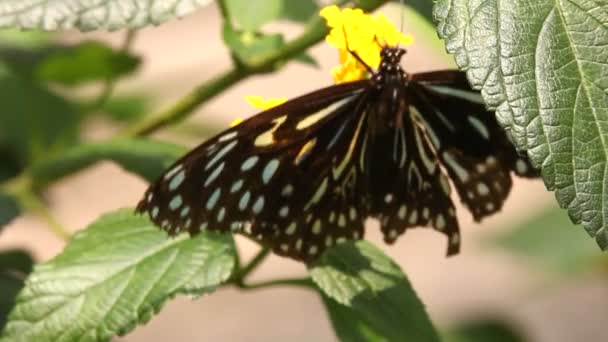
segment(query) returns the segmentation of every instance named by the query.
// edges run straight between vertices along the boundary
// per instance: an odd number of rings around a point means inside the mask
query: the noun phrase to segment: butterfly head
[[[407,75],[400,65],[401,59],[405,54],[406,50],[400,47],[396,47],[384,46],[381,51],[381,62],[378,70],[373,77],[373,81],[377,84],[396,83],[401,84],[407,80]]]

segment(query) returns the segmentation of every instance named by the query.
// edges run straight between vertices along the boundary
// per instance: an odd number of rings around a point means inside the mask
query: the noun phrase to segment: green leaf
[[[608,73],[608,4],[604,1],[530,0],[497,1],[439,0],[434,10],[440,36],[447,40],[447,49],[455,54],[457,64],[466,70],[469,79],[475,87],[481,88],[485,100],[490,107],[496,108],[499,121],[512,135],[518,148],[526,150],[535,165],[542,168],[542,174],[548,189],[555,190],[558,203],[567,210],[573,222],[582,224],[589,234],[594,236],[602,249],[608,249],[608,171],[606,163],[608,155],[608,127],[605,123],[608,119],[608,84],[606,77]]]
[[[25,275],[29,274],[32,270],[34,263],[33,257],[27,252],[23,250],[11,250],[7,251],[0,252],[0,273],[4,271],[18,272]]]
[[[239,27],[245,31],[257,31],[262,25],[279,17],[281,13],[283,4],[283,0],[266,0],[262,1],[240,0],[225,0],[225,2],[230,19],[233,19]]]
[[[42,85],[34,84],[21,78],[10,75],[0,76],[0,102],[3,108],[0,114],[0,139],[16,158],[26,164],[38,159],[46,158],[67,146],[73,145],[78,139],[78,130],[81,119],[76,107],[61,97],[53,93]]]
[[[320,68],[320,65],[316,59],[309,54],[305,53],[302,53],[293,58],[295,59],[294,60],[303,64],[309,65],[316,68]]]
[[[492,242],[518,256],[527,258],[554,271],[567,275],[587,270],[598,262],[606,262],[606,258],[583,231],[575,229],[569,221],[567,215],[557,208],[551,208],[524,222],[519,223],[510,231],[492,238]]]
[[[101,109],[107,117],[120,122],[132,122],[142,118],[144,116],[152,110],[152,100],[147,96],[140,94],[136,94],[134,95],[122,95],[112,96],[111,98],[104,102]]]
[[[189,13],[210,3],[210,0],[178,0],[168,3],[162,0],[151,0],[144,4],[137,0],[109,0],[87,1],[47,0],[33,0],[29,1],[13,0],[0,0],[0,27],[10,27],[26,29],[59,30],[77,28],[83,31],[88,31],[98,29],[103,29],[112,31],[124,28],[138,28],[148,25],[158,25],[170,19],[182,17]]]
[[[524,342],[529,340],[512,324],[503,320],[485,318],[481,320],[465,322],[453,327],[446,333],[444,335],[442,340],[445,342],[474,342],[478,341],[487,342]]]
[[[5,325],[7,320],[7,316],[14,306],[17,295],[24,285],[23,282],[17,275],[0,272],[0,289],[3,289],[0,292],[0,331],[2,331]]]
[[[0,231],[14,219],[20,215],[21,211],[20,207],[17,201],[13,196],[0,192]]]
[[[315,0],[300,0],[296,1],[290,0],[283,0],[281,17],[297,22],[301,22],[304,23],[309,21],[312,17],[317,16],[320,10],[319,6]]]
[[[334,331],[341,342],[360,342],[387,341],[386,338],[383,338],[381,333],[374,331],[357,312],[346,306],[338,303],[334,300],[321,293],[322,300],[328,312]]]
[[[136,70],[140,63],[140,59],[125,52],[116,50],[102,43],[89,41],[81,43],[73,47],[61,49],[47,56],[40,64],[37,69],[37,75],[40,80],[45,81],[57,82],[69,86],[79,85],[85,82],[90,81],[113,79],[127,75]]]
[[[75,172],[101,160],[109,160],[114,162],[131,172],[136,174],[149,181],[153,181],[174,161],[185,153],[186,149],[178,145],[143,139],[118,139],[105,142],[78,145],[53,158],[34,165],[29,172],[37,184],[44,184]]]
[[[414,341],[418,342],[439,341],[437,334],[421,302],[413,290],[407,279],[398,266],[378,249],[367,242],[362,241],[355,243],[343,243],[326,251],[319,261],[310,271],[313,279],[325,295],[339,303],[350,308],[360,321],[364,322],[370,329],[383,338],[390,341]]]
[[[280,34],[274,34],[266,35],[266,34],[234,30],[230,25],[224,25],[223,38],[225,42],[231,50],[239,62],[246,64],[251,60],[267,55],[284,45],[284,37]]]
[[[0,183],[16,176],[20,173],[24,166],[24,161],[19,159],[21,159],[17,152],[10,146],[8,142],[4,142],[0,141],[0,159],[3,163],[0,163]]]
[[[55,82],[70,86],[78,85],[88,81],[104,80],[121,77],[133,72],[140,65],[140,59],[124,51],[116,50],[101,42],[89,41],[71,45],[47,44],[40,46],[25,47],[12,45],[0,45],[0,59],[12,70],[21,76],[30,79]]]
[[[433,22],[433,1],[425,0],[409,0],[405,2],[406,6],[410,7],[426,20],[428,22]]]
[[[29,31],[25,31],[17,29],[2,29],[0,32],[0,41],[4,44],[8,44],[16,46],[25,47],[37,47],[49,43],[53,37],[53,34],[46,32],[35,30]]]
[[[83,231],[75,235],[63,252],[49,262],[36,266],[26,281],[25,287],[17,297],[17,303],[10,316],[0,341],[109,341],[114,335],[124,335],[159,311],[165,302],[178,294],[202,294],[213,290],[228,278],[235,264],[235,252],[232,237],[227,234],[203,233],[192,239],[186,235],[170,238],[142,216],[134,216],[130,210],[123,210],[104,216]]]

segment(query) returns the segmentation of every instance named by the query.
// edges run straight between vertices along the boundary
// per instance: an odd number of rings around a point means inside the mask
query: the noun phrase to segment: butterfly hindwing
[[[417,74],[413,75],[408,87],[410,101],[425,124],[425,129],[437,152],[437,156],[450,175],[462,201],[470,210],[477,221],[501,209],[512,185],[511,172],[524,177],[534,177],[539,176],[527,158],[519,155],[505,133],[499,126],[493,113],[487,111],[479,93],[470,88],[463,71],[441,71],[431,73]]]
[[[206,230],[240,232],[271,246],[276,253],[302,260],[312,259],[326,248],[343,239],[361,238],[363,234],[363,221],[366,216],[365,202],[356,194],[365,193],[360,155],[366,134],[364,105],[366,94],[366,81],[327,88],[288,102],[253,117],[207,141],[176,162],[148,191],[138,207],[139,212],[148,212],[154,222],[173,235],[187,229],[191,234]]]

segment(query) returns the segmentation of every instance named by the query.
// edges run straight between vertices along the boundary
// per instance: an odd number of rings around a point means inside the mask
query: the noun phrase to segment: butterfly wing
[[[448,236],[448,256],[458,252],[460,243],[459,227],[453,203],[450,197],[450,189],[447,177],[442,171],[432,146],[426,138],[423,128],[420,124],[412,119],[409,110],[402,114],[403,127],[392,127],[374,136],[371,149],[372,155],[370,179],[372,196],[372,215],[379,219],[386,243],[392,243],[408,228],[430,226]]]
[[[479,93],[470,87],[464,72],[447,70],[412,75],[407,88],[410,102],[416,110],[416,114],[424,124],[425,130],[442,164],[446,169],[456,188],[462,201],[472,213],[475,219],[479,220],[500,210],[511,188],[511,172],[523,177],[537,177],[538,173],[532,166],[527,158],[519,155],[504,131],[498,124],[493,113],[486,109]]]
[[[355,239],[363,237],[363,223],[367,210],[364,196],[366,184],[363,179],[363,148],[367,134],[365,106],[369,85],[369,81],[360,81],[330,87],[311,93],[259,114],[203,143],[178,161],[148,189],[144,198],[138,205],[138,212],[147,212],[155,223],[171,234],[176,234],[186,230],[193,234],[202,231],[229,231],[243,233],[270,246],[276,253],[305,261],[312,259],[326,248],[343,239]]]

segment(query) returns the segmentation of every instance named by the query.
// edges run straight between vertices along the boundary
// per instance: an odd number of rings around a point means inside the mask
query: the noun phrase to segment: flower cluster
[[[263,97],[259,96],[246,96],[245,98],[248,103],[253,107],[259,109],[266,110],[277,106],[287,101],[287,99],[285,98],[272,98],[264,99]]]
[[[380,63],[380,51],[384,45],[393,46],[399,44],[406,46],[413,42],[413,36],[402,34],[387,17],[380,13],[373,16],[365,14],[362,10],[349,8],[341,10],[336,5],[323,8],[320,13],[331,29],[326,39],[328,43],[338,49],[341,64],[332,70],[332,74],[336,83],[352,81],[365,78],[367,70],[349,51],[356,53],[366,64],[373,68],[377,68]]]
[[[365,14],[361,9],[349,8],[342,10],[334,5],[323,8],[319,14],[324,18],[331,29],[326,38],[328,43],[338,49],[341,64],[332,69],[332,74],[336,83],[342,83],[362,79],[367,76],[367,69],[350,52],[356,53],[369,67],[378,68],[380,61],[380,51],[384,45],[393,46],[400,44],[404,46],[412,44],[414,38],[410,35],[405,35],[395,28],[394,24],[389,21],[387,17],[380,13],[373,16]],[[264,110],[269,109],[285,102],[285,98],[274,98],[264,99],[258,96],[247,96],[246,100],[255,108]]]

